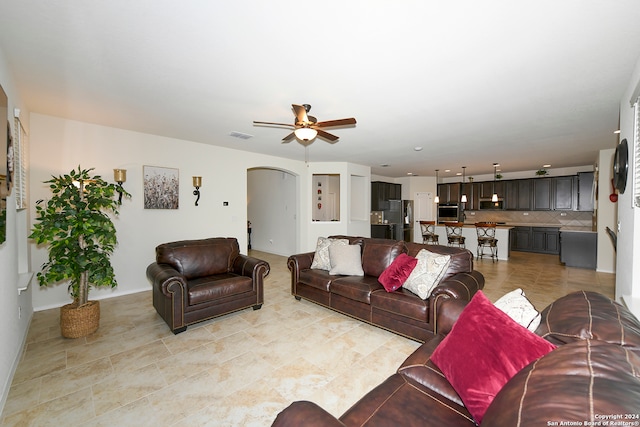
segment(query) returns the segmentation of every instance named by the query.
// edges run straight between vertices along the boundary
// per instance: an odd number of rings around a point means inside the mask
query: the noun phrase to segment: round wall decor
[[[615,188],[621,193],[624,193],[626,186],[628,170],[628,144],[626,139],[623,139],[616,148],[614,156],[613,171],[613,179]]]

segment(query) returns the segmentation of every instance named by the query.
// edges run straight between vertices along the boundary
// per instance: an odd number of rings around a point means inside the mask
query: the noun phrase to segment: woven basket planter
[[[60,308],[60,323],[62,336],[66,338],[78,338],[87,336],[95,332],[99,328],[100,312],[100,308],[99,301],[90,301],[82,306],[78,307],[76,303],[67,304]]]

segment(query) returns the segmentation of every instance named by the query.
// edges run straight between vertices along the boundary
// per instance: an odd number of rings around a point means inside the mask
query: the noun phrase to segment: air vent
[[[251,138],[254,136],[252,135],[235,131],[233,131],[229,133],[230,136],[246,140]]]

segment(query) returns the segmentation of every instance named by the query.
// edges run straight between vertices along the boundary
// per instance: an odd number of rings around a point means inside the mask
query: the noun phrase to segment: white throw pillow
[[[402,287],[416,294],[423,299],[427,299],[430,295],[432,291],[439,283],[447,270],[451,259],[450,255],[443,255],[431,252],[425,249],[421,249],[416,256],[418,261],[416,266],[405,282]]]
[[[525,295],[524,291],[522,289],[518,288],[504,295],[496,301],[494,305],[513,319],[517,323],[533,332],[536,330],[539,325],[541,320],[541,316]]]
[[[359,245],[330,245],[329,248],[331,266],[330,275],[341,275],[364,276],[364,272],[362,267],[361,250]]]
[[[348,245],[350,240],[344,239],[333,239],[322,237],[318,237],[317,245],[312,264],[310,268],[313,269],[330,270],[331,266],[329,252],[329,247],[331,244],[342,245]]]

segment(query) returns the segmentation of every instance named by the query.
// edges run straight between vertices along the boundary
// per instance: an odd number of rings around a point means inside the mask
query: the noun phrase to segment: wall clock
[[[614,156],[613,172],[614,187],[621,193],[625,193],[628,170],[628,144],[626,139],[623,139],[616,148]]]

